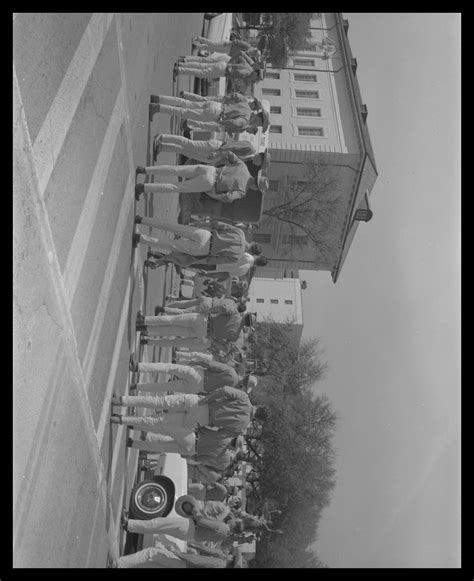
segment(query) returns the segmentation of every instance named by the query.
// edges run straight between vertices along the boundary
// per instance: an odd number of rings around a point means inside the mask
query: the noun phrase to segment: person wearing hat
[[[248,243],[243,230],[233,225],[217,221],[213,221],[191,225],[177,225],[160,222],[149,218],[136,217],[137,223],[154,227],[177,234],[180,238],[176,239],[157,238],[144,234],[134,234],[134,244],[141,243],[156,248],[161,251],[171,251],[164,255],[157,255],[154,250],[149,250],[147,260],[154,258],[154,268],[170,263],[176,264],[182,267],[198,269],[200,273],[212,278],[220,278],[222,274],[211,275],[205,272],[206,267],[212,267],[223,263],[227,265],[236,263],[243,264],[246,260],[241,258],[245,252],[255,256],[261,254],[261,246],[255,242]]]
[[[197,313],[188,313],[175,315],[145,316],[139,311],[137,317],[136,330],[144,334],[141,339],[141,344],[151,344],[176,347],[183,347],[183,339],[192,339],[197,341],[196,350],[217,349],[225,347],[228,342],[235,342],[246,325],[247,318],[241,316],[246,305],[242,304],[237,307],[238,312],[230,314],[204,315]],[[148,337],[148,331],[161,338]],[[131,365],[130,371],[136,371]],[[163,342],[163,338],[168,338]],[[194,346],[186,345],[191,348]]]
[[[198,542],[207,541],[218,542],[232,536],[234,530],[240,531],[241,527],[238,521],[231,521],[227,524],[217,519],[209,518],[199,514],[199,508],[195,499],[191,495],[186,495],[177,500],[180,502],[175,509],[178,514],[186,514],[186,516],[176,516],[158,517],[150,520],[130,519],[124,514],[122,515],[121,526],[125,531],[140,534],[166,534],[182,540],[194,540]]]
[[[263,254],[257,256],[246,253],[245,252],[241,259],[234,265],[228,264],[222,264],[216,266],[216,272],[228,272],[232,276],[242,277],[246,275],[252,266],[265,266],[268,262],[267,257]]]
[[[243,40],[237,39],[226,41],[218,41],[206,38],[207,37],[198,36],[193,39],[193,45],[198,50],[206,50],[223,54],[227,54],[232,57],[237,56],[243,52],[245,52],[251,56],[260,56],[260,51],[249,43]]]
[[[201,376],[192,366],[186,365],[162,362],[157,362],[153,363],[147,362],[136,362],[133,355],[130,356],[130,365],[136,373],[162,373],[174,375],[175,377],[172,381],[132,383],[129,387],[130,391],[143,391],[159,393],[166,393],[171,390],[186,393],[199,393],[201,384]]]
[[[207,362],[199,362],[195,363],[191,361],[189,365],[193,366],[194,365],[204,370],[203,390],[207,392],[211,392],[220,387],[226,385],[232,387],[246,388],[249,382],[247,376],[237,374],[234,367],[226,363],[222,363],[217,361]]]
[[[245,252],[239,260],[232,264],[221,264],[214,266],[215,270],[207,271],[206,274],[212,278],[217,275],[215,274],[228,273],[230,276],[237,277],[245,276],[252,266],[264,266],[268,263],[268,259],[262,254],[255,255]],[[206,271],[206,265],[199,266],[197,263],[193,265],[205,271]],[[193,268],[192,264],[189,268]]]
[[[247,121],[247,116],[241,115],[236,106],[230,110],[226,109],[217,121],[202,121],[193,119],[187,121],[187,128],[196,130],[221,132],[224,131],[228,133],[240,133],[244,131],[254,134],[258,132],[258,127],[262,127],[262,132],[265,133],[270,125],[270,115],[267,107],[260,110],[251,109],[249,105],[247,105],[251,112]],[[239,109],[242,109],[243,103],[241,103]]]
[[[247,251],[252,254],[260,253],[261,248],[257,243],[248,242],[242,229],[227,223],[214,220],[196,225],[185,225],[168,223],[136,215],[135,223],[154,228],[177,235],[179,239],[169,239],[164,237],[156,238],[143,234],[134,234],[134,244],[141,243],[157,248],[165,252],[172,251],[168,254],[162,258],[175,262],[183,266],[188,266],[195,262],[211,265],[223,263],[234,263]]]
[[[232,485],[226,484],[223,478],[213,483],[192,482],[188,484],[188,493],[193,495],[198,500],[203,502],[212,501],[225,501],[231,492]]]
[[[245,163],[230,150],[221,153],[223,165],[216,166],[199,164],[174,166],[168,165],[160,165],[143,167],[139,166],[135,169],[137,174],[184,177],[183,181],[176,183],[137,183],[135,187],[135,196],[138,200],[142,193],[178,193],[183,192],[199,194],[204,191],[209,197],[225,203],[229,203],[245,196],[249,188],[256,188],[263,192],[268,190],[268,178],[260,174],[255,178],[251,176]]]
[[[146,440],[129,438],[126,446],[154,454],[159,453],[177,453],[189,460],[190,473],[194,472],[191,467],[202,465],[219,472],[224,470],[237,458],[242,457],[241,450],[241,444],[235,436],[227,434],[218,429],[214,429],[208,426],[199,426],[196,431],[195,445],[193,450],[186,450],[185,454],[181,445],[170,437],[152,433],[148,434]],[[211,484],[216,482],[222,477],[218,474],[218,478],[206,478],[192,477],[192,479]]]
[[[179,300],[167,303],[166,306],[159,306],[155,307],[155,315],[157,315],[161,312],[167,315],[187,313],[216,314],[220,313],[229,314],[240,312],[237,309],[237,301],[232,298],[217,298],[200,296],[192,299]]]
[[[240,389],[224,386],[215,390],[204,396],[192,394],[178,394],[159,396],[120,396],[113,394],[112,405],[129,407],[138,406],[152,409],[163,413],[150,416],[125,416],[115,414],[111,415],[111,423],[116,423],[171,436],[178,441],[186,431],[188,436],[191,431],[203,425],[221,429],[231,435],[239,435],[245,432],[252,419],[264,420],[268,413],[264,405],[253,407],[246,392]]]
[[[254,160],[256,155],[255,146],[249,140],[240,140],[224,141],[216,139],[202,140],[192,140],[180,135],[161,134],[154,137],[153,146],[153,157],[154,162],[161,151],[170,152],[183,155],[192,160],[204,163],[215,165],[225,163],[225,157],[221,154],[230,151],[243,161]]]
[[[211,100],[207,101],[189,100],[178,97],[159,95],[151,95],[149,109],[149,120],[152,121],[154,114],[160,112],[176,116],[180,119],[185,119],[196,128],[213,131],[226,131],[230,133],[238,133],[244,131],[256,133],[259,125],[269,126],[269,117],[268,119],[255,110],[255,105],[250,104],[248,98],[238,92],[233,92],[224,96],[222,101]]]
[[[255,60],[243,51],[233,56],[215,53],[210,57],[191,57],[185,60],[181,59],[174,65],[173,74],[174,78],[179,75],[191,75],[199,78],[212,79],[226,76],[232,78],[244,78],[251,77],[255,70]]]
[[[174,546],[167,547],[159,541],[155,541],[154,546],[136,552],[131,554],[121,556],[110,565],[111,568],[243,568],[243,558],[241,549],[238,547],[232,547],[231,551],[227,553],[218,549],[188,543],[188,547],[192,547],[197,553],[184,553]]]
[[[179,94],[180,98],[190,101],[199,102],[207,102],[211,101],[218,102],[247,102],[251,110],[256,111],[260,110],[262,107],[261,101],[257,98],[251,95],[245,95],[235,90],[223,95],[217,95],[203,96],[199,94],[189,92],[182,90]],[[157,98],[157,96],[152,95],[150,99]]]

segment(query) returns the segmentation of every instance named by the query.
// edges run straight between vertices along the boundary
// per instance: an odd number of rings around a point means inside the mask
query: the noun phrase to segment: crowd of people
[[[247,241],[243,228],[214,218],[191,224],[173,224],[137,215],[134,223],[174,235],[173,239],[136,232],[132,243],[151,247],[144,266],[155,268],[167,264],[192,270],[216,283],[208,295],[189,299],[168,296],[165,305],[157,305],[153,314],[137,313],[136,324],[141,344],[172,347],[172,362],[140,362],[131,354],[129,371],[134,375],[127,395],[113,394],[111,422],[128,426],[144,433],[146,437],[129,437],[126,445],[146,453],[150,463],[161,453],[177,453],[187,460],[189,481],[188,494],[176,501],[175,510],[178,515],[143,520],[131,518],[125,511],[120,524],[125,531],[143,534],[164,534],[189,542],[186,554],[156,541],[154,546],[120,558],[112,563],[112,567],[227,568],[244,566],[239,543],[247,542],[264,530],[273,530],[270,518],[247,513],[228,479],[237,472],[245,458],[245,434],[252,422],[264,422],[269,413],[266,406],[254,406],[249,396],[258,379],[245,366],[245,340],[255,329],[256,313],[247,313],[248,282],[242,280],[252,266],[264,265],[267,261],[259,245]],[[167,192],[205,193],[210,197],[228,204],[243,198],[252,187],[264,193],[269,187],[265,173],[269,160],[267,153],[257,153],[253,144],[246,140],[221,140],[195,141],[179,135],[161,134],[153,139],[153,166],[136,167],[135,197],[138,201],[143,193],[156,194]],[[231,133],[266,131],[270,123],[269,112],[258,99],[231,92],[220,98],[181,92],[180,97],[152,95],[149,107],[150,121],[157,112],[172,115],[186,122],[186,128]],[[195,47],[210,52],[205,56],[183,56],[174,67],[174,75],[193,75],[200,78],[229,77],[256,82],[263,77],[264,65],[260,52],[244,41],[213,42],[202,36],[194,39]],[[162,151],[180,153],[197,162],[183,166],[157,165],[156,161]],[[140,175],[183,177],[178,183],[137,183]],[[170,381],[143,382],[137,379],[144,373],[162,373],[171,375]],[[255,176],[250,174],[247,163],[250,159],[258,169]],[[127,408],[148,411],[129,416]],[[205,546],[208,542],[219,543],[220,548]]]

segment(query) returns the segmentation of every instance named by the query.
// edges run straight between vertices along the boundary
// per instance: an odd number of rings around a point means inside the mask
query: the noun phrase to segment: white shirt
[[[216,271],[221,272],[228,272],[231,276],[235,276],[239,277],[245,275],[254,263],[254,256],[246,252],[244,252],[237,262],[233,263],[225,263],[216,265]]]

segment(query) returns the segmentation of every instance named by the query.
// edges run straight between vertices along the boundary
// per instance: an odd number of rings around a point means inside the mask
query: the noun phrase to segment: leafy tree
[[[259,369],[257,373],[264,377],[263,384],[266,385],[272,383],[274,389],[281,388],[284,392],[292,393],[309,386],[323,378],[327,370],[327,364],[321,359],[322,355],[318,339],[303,340],[298,346],[294,340],[294,325],[289,321],[285,323],[277,323],[269,319],[264,319],[262,323],[257,324],[255,331],[249,340],[250,357],[259,360]],[[280,378],[276,383],[274,377]]]
[[[256,555],[252,567],[325,567],[311,548],[317,537],[317,529],[322,512],[330,503],[336,476],[334,465],[336,454],[332,441],[337,419],[328,397],[323,394],[315,395],[310,387],[324,376],[327,366],[322,360],[318,342],[315,338],[297,346],[294,341],[290,323],[278,323],[269,320],[256,325],[253,342],[249,344],[250,356],[259,360],[261,365],[259,383],[252,393],[254,403],[266,405],[271,413],[263,423],[254,420],[246,434],[248,457],[254,467],[247,478],[248,507],[254,511],[262,511],[264,505],[271,505],[282,512],[272,517],[272,527],[284,530],[281,536],[264,531],[258,535]]]
[[[259,46],[264,49],[265,58],[276,68],[280,68],[285,66],[291,53],[298,50],[305,49],[308,45],[308,40],[311,36],[311,13],[263,13],[263,22],[259,36],[260,40]]]

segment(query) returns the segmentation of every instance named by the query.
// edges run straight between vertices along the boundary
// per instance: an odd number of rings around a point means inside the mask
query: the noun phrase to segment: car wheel
[[[137,519],[146,520],[166,516],[172,510],[174,503],[174,496],[175,492],[173,483],[167,478],[158,476],[153,479],[144,480],[136,485],[131,491],[129,512],[131,517]]]

